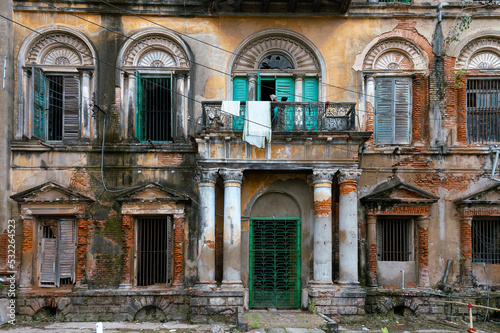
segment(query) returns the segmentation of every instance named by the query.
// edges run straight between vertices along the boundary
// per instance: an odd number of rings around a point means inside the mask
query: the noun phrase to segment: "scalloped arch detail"
[[[25,60],[26,63],[47,64],[51,65],[55,64],[62,65],[94,65],[94,61],[91,50],[87,46],[81,39],[65,32],[53,32],[41,37],[32,45],[27,53]]]
[[[143,37],[131,44],[125,52],[122,65],[127,66],[156,66],[162,63],[164,67],[180,67],[189,68],[188,55],[178,43],[167,37],[160,35],[149,35],[144,37]],[[157,58],[153,58],[156,54]]]
[[[405,69],[424,70],[427,66],[427,61],[422,51],[412,43],[408,41],[400,39],[390,39],[378,43],[370,49],[365,58],[363,64],[363,70],[378,69],[397,69],[395,68]]]
[[[484,69],[500,68],[500,38],[480,38],[468,43],[461,51],[459,56],[457,57],[456,68]]]
[[[258,69],[261,60],[266,56],[274,52],[279,51],[286,53],[293,61],[295,69],[304,70],[319,71],[320,67],[319,62],[310,50],[301,42],[291,38],[283,36],[267,36],[250,43],[241,51],[234,62],[232,70],[235,71],[241,71]]]

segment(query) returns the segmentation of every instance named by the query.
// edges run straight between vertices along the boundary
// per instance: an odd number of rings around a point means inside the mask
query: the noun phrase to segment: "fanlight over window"
[[[290,60],[285,57],[285,56],[278,54],[273,54],[266,56],[261,62],[258,69],[292,69],[293,67]]]

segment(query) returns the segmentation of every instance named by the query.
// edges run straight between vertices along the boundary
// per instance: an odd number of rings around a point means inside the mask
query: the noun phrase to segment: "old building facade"
[[[500,30],[496,29],[500,8],[494,3],[339,1],[183,2],[141,1],[14,1],[3,9],[12,47],[5,50],[12,71],[7,72],[3,126],[6,183],[2,184],[4,220],[1,244],[9,243],[7,219],[16,220],[15,267],[10,267],[7,252],[0,260],[2,275],[15,271],[18,288],[17,309],[19,318],[53,315],[64,320],[136,320],[148,318],[188,319],[194,322],[238,320],[238,315],[250,308],[303,308],[331,315],[355,315],[408,308],[416,314],[455,315],[455,311],[435,302],[443,289],[452,289],[453,297],[481,296],[481,291],[500,284],[500,222],[498,160],[500,89]]]

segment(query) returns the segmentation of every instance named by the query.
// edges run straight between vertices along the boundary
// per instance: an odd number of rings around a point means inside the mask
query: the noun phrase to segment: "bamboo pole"
[[[436,302],[449,303],[463,305],[468,306],[468,304],[466,303],[459,302],[453,301],[435,300],[429,300],[432,302]],[[472,307],[475,307],[487,309],[495,311],[500,311],[500,309],[496,308],[489,307],[480,305],[471,304]]]

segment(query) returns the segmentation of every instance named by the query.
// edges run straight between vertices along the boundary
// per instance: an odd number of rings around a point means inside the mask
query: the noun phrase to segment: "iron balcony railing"
[[[302,102],[272,102],[270,110],[271,116],[272,130],[278,132],[291,132],[314,131],[332,132],[339,131],[350,131],[356,129],[356,122],[355,103],[330,103],[318,102],[314,103]],[[203,128],[207,131],[228,132],[243,131],[245,119],[246,102],[241,102],[240,107],[240,116],[236,117],[221,110],[222,101],[209,101],[202,103],[203,111]]]

